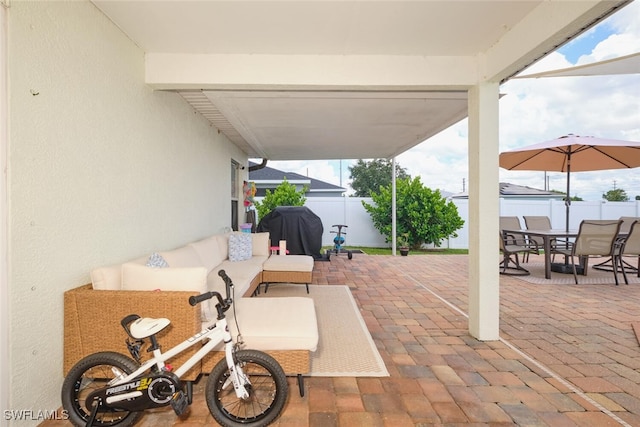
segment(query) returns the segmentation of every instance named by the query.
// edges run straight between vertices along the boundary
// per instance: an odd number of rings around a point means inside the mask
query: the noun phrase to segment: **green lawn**
[[[456,249],[434,248],[436,249],[431,249],[411,250],[409,255],[439,255],[462,254],[468,254],[468,249]],[[391,255],[391,248],[358,247],[354,246],[345,247],[346,250],[360,250],[365,253],[369,255]],[[332,249],[332,247],[322,247],[321,253],[325,253],[326,249]],[[397,251],[398,256],[400,251]]]

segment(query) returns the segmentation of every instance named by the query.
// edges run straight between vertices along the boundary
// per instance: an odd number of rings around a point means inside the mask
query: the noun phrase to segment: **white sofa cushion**
[[[93,289],[98,290],[121,290],[121,270],[122,264],[114,264],[116,265],[105,266],[92,269],[90,275]]]
[[[122,268],[122,264],[113,264],[113,265],[98,267],[91,270],[90,275],[92,283],[92,288],[98,290],[122,290],[122,284],[121,276]],[[148,260],[149,256],[142,256],[129,262],[144,265]]]
[[[133,263],[124,263],[122,266],[122,290],[156,290],[189,291],[196,291],[203,293],[207,291],[206,286],[207,273],[206,268],[202,267],[184,268],[175,268],[171,267],[163,268],[155,268]]]
[[[252,256],[263,256],[268,257],[270,254],[270,236],[269,232],[262,232],[260,233],[255,233],[251,234],[252,238]]]
[[[281,271],[304,272],[309,272],[313,270],[314,264],[313,256],[303,255],[288,255],[284,256],[271,256],[268,260],[263,263],[263,271]]]
[[[225,270],[226,274],[230,277],[234,285],[234,290],[236,298],[242,297],[249,287],[252,281],[262,270],[262,264],[265,257],[253,257],[249,260],[237,262],[225,261],[209,273],[208,278],[208,290],[213,291],[219,291],[224,297],[225,289],[224,281],[218,275],[218,270]]]
[[[189,244],[196,252],[202,264],[207,270],[209,272],[215,267],[224,261],[225,258],[222,253],[219,240],[216,235],[208,238]]]
[[[228,243],[229,237],[232,233],[230,232],[228,233],[227,233],[215,235],[216,240],[217,240],[219,245],[220,253],[222,260],[228,259]]]
[[[188,245],[169,251],[158,252],[166,261],[170,267],[186,268],[193,267],[204,267],[195,249],[191,245]]]
[[[122,290],[177,291],[194,291],[201,294],[207,292],[207,270],[203,267],[182,268],[178,267],[155,268],[133,263],[125,263],[121,265],[122,273]],[[215,308],[214,304],[210,300],[201,304],[201,316],[203,321],[214,319]],[[184,304],[188,304],[187,299]]]
[[[318,343],[318,328],[314,304],[312,298],[300,297],[288,297],[284,298],[244,298],[236,299],[235,313],[241,333],[247,348],[262,350],[303,350],[316,351]],[[233,335],[236,336],[237,332],[235,321],[228,320]],[[226,313],[230,319],[233,314],[233,308]]]

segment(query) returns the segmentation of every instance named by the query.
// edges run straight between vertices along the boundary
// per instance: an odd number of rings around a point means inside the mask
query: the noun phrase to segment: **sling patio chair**
[[[578,257],[583,267],[584,275],[587,275],[589,257],[601,257],[608,256],[613,259],[619,248],[617,241],[619,231],[622,221],[620,220],[583,220],[580,225],[577,237],[574,241],[562,241],[558,239],[557,244],[552,249],[553,253],[561,254],[570,259],[575,283],[579,284],[576,269],[575,258]],[[613,270],[616,286],[618,282],[616,267],[616,262],[613,262]]]
[[[525,228],[533,230],[551,230],[551,222],[549,216],[523,216],[525,223]],[[543,248],[543,240],[541,237],[531,236],[527,236],[532,240],[536,242],[541,249]],[[555,244],[555,239],[551,239],[551,245],[554,246]]]
[[[617,243],[620,247],[624,243],[625,237],[629,232],[634,221],[640,220],[640,217],[621,216],[620,219],[622,222],[619,232],[618,241]],[[613,258],[609,258],[604,261],[594,265],[593,268],[602,271],[613,271]],[[636,266],[629,264],[623,258],[619,259],[626,266],[629,271],[637,272]]]
[[[617,261],[622,271],[625,282],[625,284],[628,284],[627,272],[625,268],[626,263],[624,261],[622,257],[625,256],[633,256],[636,258],[637,266],[631,266],[640,278],[640,221],[633,221],[625,237],[622,241],[622,243],[617,254]]]
[[[503,259],[500,264],[501,268],[500,274],[509,275],[530,275],[529,271],[520,265],[519,254],[539,253],[539,247],[536,242],[529,239],[524,235],[507,234],[504,230],[520,230],[521,228],[518,216],[500,216],[499,246],[500,251],[503,255]]]

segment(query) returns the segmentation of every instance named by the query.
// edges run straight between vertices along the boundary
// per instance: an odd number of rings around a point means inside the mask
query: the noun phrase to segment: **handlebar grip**
[[[233,286],[233,283],[230,277],[226,274],[225,270],[220,270],[219,269],[218,274],[222,279],[224,282],[227,289],[227,297],[229,297],[229,288]]]
[[[211,292],[207,292],[207,293],[189,297],[189,305],[194,306],[201,302],[205,301],[213,297],[215,293]]]

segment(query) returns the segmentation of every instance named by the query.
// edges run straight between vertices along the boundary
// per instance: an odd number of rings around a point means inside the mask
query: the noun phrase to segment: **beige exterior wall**
[[[158,250],[169,249],[223,230],[230,225],[230,165],[232,159],[246,165],[247,157],[175,93],[154,91],[144,83],[144,53],[89,2],[37,2],[13,1],[8,11],[9,126],[8,151],[8,281],[10,312],[10,384],[2,389],[10,392],[9,409],[49,410],[59,407],[62,378],[63,328],[63,291],[89,282],[89,272],[92,267],[126,260]]]

